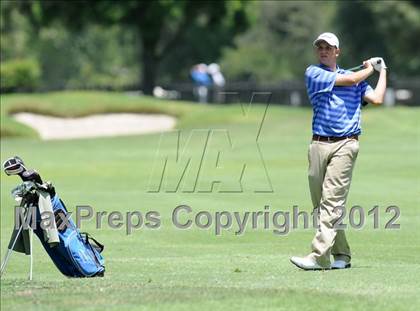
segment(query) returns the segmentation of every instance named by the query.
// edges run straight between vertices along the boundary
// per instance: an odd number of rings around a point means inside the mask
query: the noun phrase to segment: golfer
[[[351,182],[353,168],[359,151],[359,136],[361,132],[361,107],[363,101],[377,105],[382,104],[386,88],[386,65],[382,58],[372,58],[363,62],[364,68],[357,72],[343,70],[337,66],[337,59],[340,55],[339,40],[333,33],[322,33],[313,43],[320,64],[308,66],[305,75],[305,79],[308,95],[313,108],[312,130],[313,134],[308,154],[309,164],[308,178],[312,202],[314,207],[318,212],[318,220],[319,226],[312,243],[312,252],[305,257],[292,257],[291,262],[300,268],[306,270],[339,269],[351,268],[351,253],[344,231],[335,228],[335,224],[341,215],[345,205]],[[369,86],[366,80],[375,70],[379,72],[379,78],[375,89]],[[332,265],[330,259],[331,254],[334,259]]]

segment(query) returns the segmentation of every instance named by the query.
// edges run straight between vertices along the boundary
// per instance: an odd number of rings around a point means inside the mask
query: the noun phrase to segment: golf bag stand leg
[[[33,269],[33,235],[34,233],[32,228],[30,227],[29,231],[30,247],[30,264],[29,277],[29,281],[32,281]]]
[[[8,250],[2,263],[1,266],[0,276],[2,276],[4,272],[11,255],[12,252],[19,237],[23,229],[23,225],[22,223],[11,246]],[[32,254],[31,255],[32,257]]]

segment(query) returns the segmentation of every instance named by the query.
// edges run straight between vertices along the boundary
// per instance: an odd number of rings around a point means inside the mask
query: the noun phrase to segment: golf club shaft
[[[356,66],[346,70],[350,71],[356,71],[361,69],[364,68],[364,64],[362,64],[357,66]],[[378,59],[377,64],[380,64],[381,62],[381,60],[379,60]]]
[[[362,65],[360,65],[353,67],[349,69],[346,70],[348,71],[356,71],[363,68],[364,67],[363,63]]]
[[[32,228],[29,228],[30,242],[29,240],[30,248],[30,261],[29,278],[28,276],[29,281],[32,281],[33,277],[33,233],[34,235],[33,230]]]

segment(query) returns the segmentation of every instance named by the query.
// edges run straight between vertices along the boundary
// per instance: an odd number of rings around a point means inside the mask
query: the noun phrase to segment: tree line
[[[160,0],[150,1],[1,1],[1,90],[79,88],[84,87],[121,89],[129,87],[141,88],[145,94],[151,94],[156,84],[188,81],[190,67],[197,63],[219,62],[228,81],[255,81],[259,83],[275,83],[283,80],[300,79],[306,66],[315,61],[312,48],[312,40],[321,32],[328,31],[335,32],[341,40],[342,54],[340,61],[342,67],[351,67],[372,56],[384,56],[394,77],[411,77],[420,75],[420,1],[191,1]]]

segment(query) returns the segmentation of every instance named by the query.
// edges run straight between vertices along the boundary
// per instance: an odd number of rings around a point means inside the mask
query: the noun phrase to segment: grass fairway
[[[161,135],[156,135],[64,141],[40,141],[26,128],[21,128],[5,115],[6,111],[33,110],[37,101],[46,112],[52,110],[60,93],[49,95],[25,96],[2,97],[2,118],[11,132],[21,134],[22,138],[1,138],[1,160],[17,153],[31,166],[40,171],[45,179],[53,181],[60,195],[71,211],[78,205],[90,205],[97,211],[158,211],[162,222],[159,230],[142,228],[127,236],[124,228],[112,230],[105,226],[97,231],[93,220],[81,227],[105,244],[106,274],[104,278],[90,279],[67,279],[58,272],[37,241],[34,250],[34,281],[26,281],[29,258],[21,254],[14,253],[1,283],[1,310],[193,310],[235,309],[246,310],[264,309],[281,310],[417,310],[420,303],[420,213],[420,130],[419,125],[420,109],[400,107],[394,108],[369,107],[363,111],[363,134],[347,206],[360,205],[366,212],[375,205],[380,205],[380,229],[373,229],[373,216],[367,216],[365,227],[359,230],[348,229],[348,237],[353,255],[353,268],[343,271],[307,272],[300,271],[288,262],[291,255],[304,255],[308,252],[314,229],[295,229],[284,235],[275,235],[272,229],[252,229],[249,224],[243,236],[235,236],[236,226],[216,237],[212,225],[207,231],[193,226],[187,230],[179,230],[172,225],[171,214],[176,205],[186,204],[192,207],[194,213],[205,209],[211,213],[226,211],[234,212],[263,211],[265,205],[270,205],[270,211],[291,211],[294,204],[302,210],[311,211],[309,191],[307,185],[307,149],[310,135],[311,109],[270,106],[258,139],[273,190],[271,193],[256,193],[254,189],[267,189],[267,181],[262,171],[255,140],[265,106],[254,106],[245,117],[240,105],[221,107],[206,107],[185,103],[179,105],[161,103],[137,104],[125,95],[112,94],[112,104],[102,103],[107,94],[76,94],[87,103],[94,97],[96,111],[106,111],[103,105],[115,105],[120,100],[122,108],[131,105],[130,111],[141,111],[140,106],[158,107],[163,111],[170,108],[173,114],[180,117],[181,147],[185,144],[192,129],[221,129],[229,131],[235,151],[220,157],[221,170],[206,170],[214,175],[202,175],[201,183],[226,178],[226,186],[235,186],[234,176],[238,176],[238,163],[246,163],[247,167],[243,179],[244,192],[238,193],[198,192],[151,193],[147,190]],[[13,201],[9,192],[18,182],[17,177],[8,177],[1,172],[1,256],[5,253],[13,222]],[[396,205],[401,209],[400,230],[384,230],[385,223],[392,217],[384,212],[388,205]],[[203,151],[203,139],[190,139],[187,149],[195,157]],[[59,114],[75,110],[71,101],[62,100],[58,108]],[[172,144],[161,145],[161,151],[172,155],[178,143],[175,139]],[[177,180],[176,172],[170,172],[169,181]],[[80,110],[72,115],[84,115],[86,107]],[[202,162],[211,166],[211,155]],[[222,138],[215,145],[226,143]],[[75,94],[63,94],[64,99]]]

